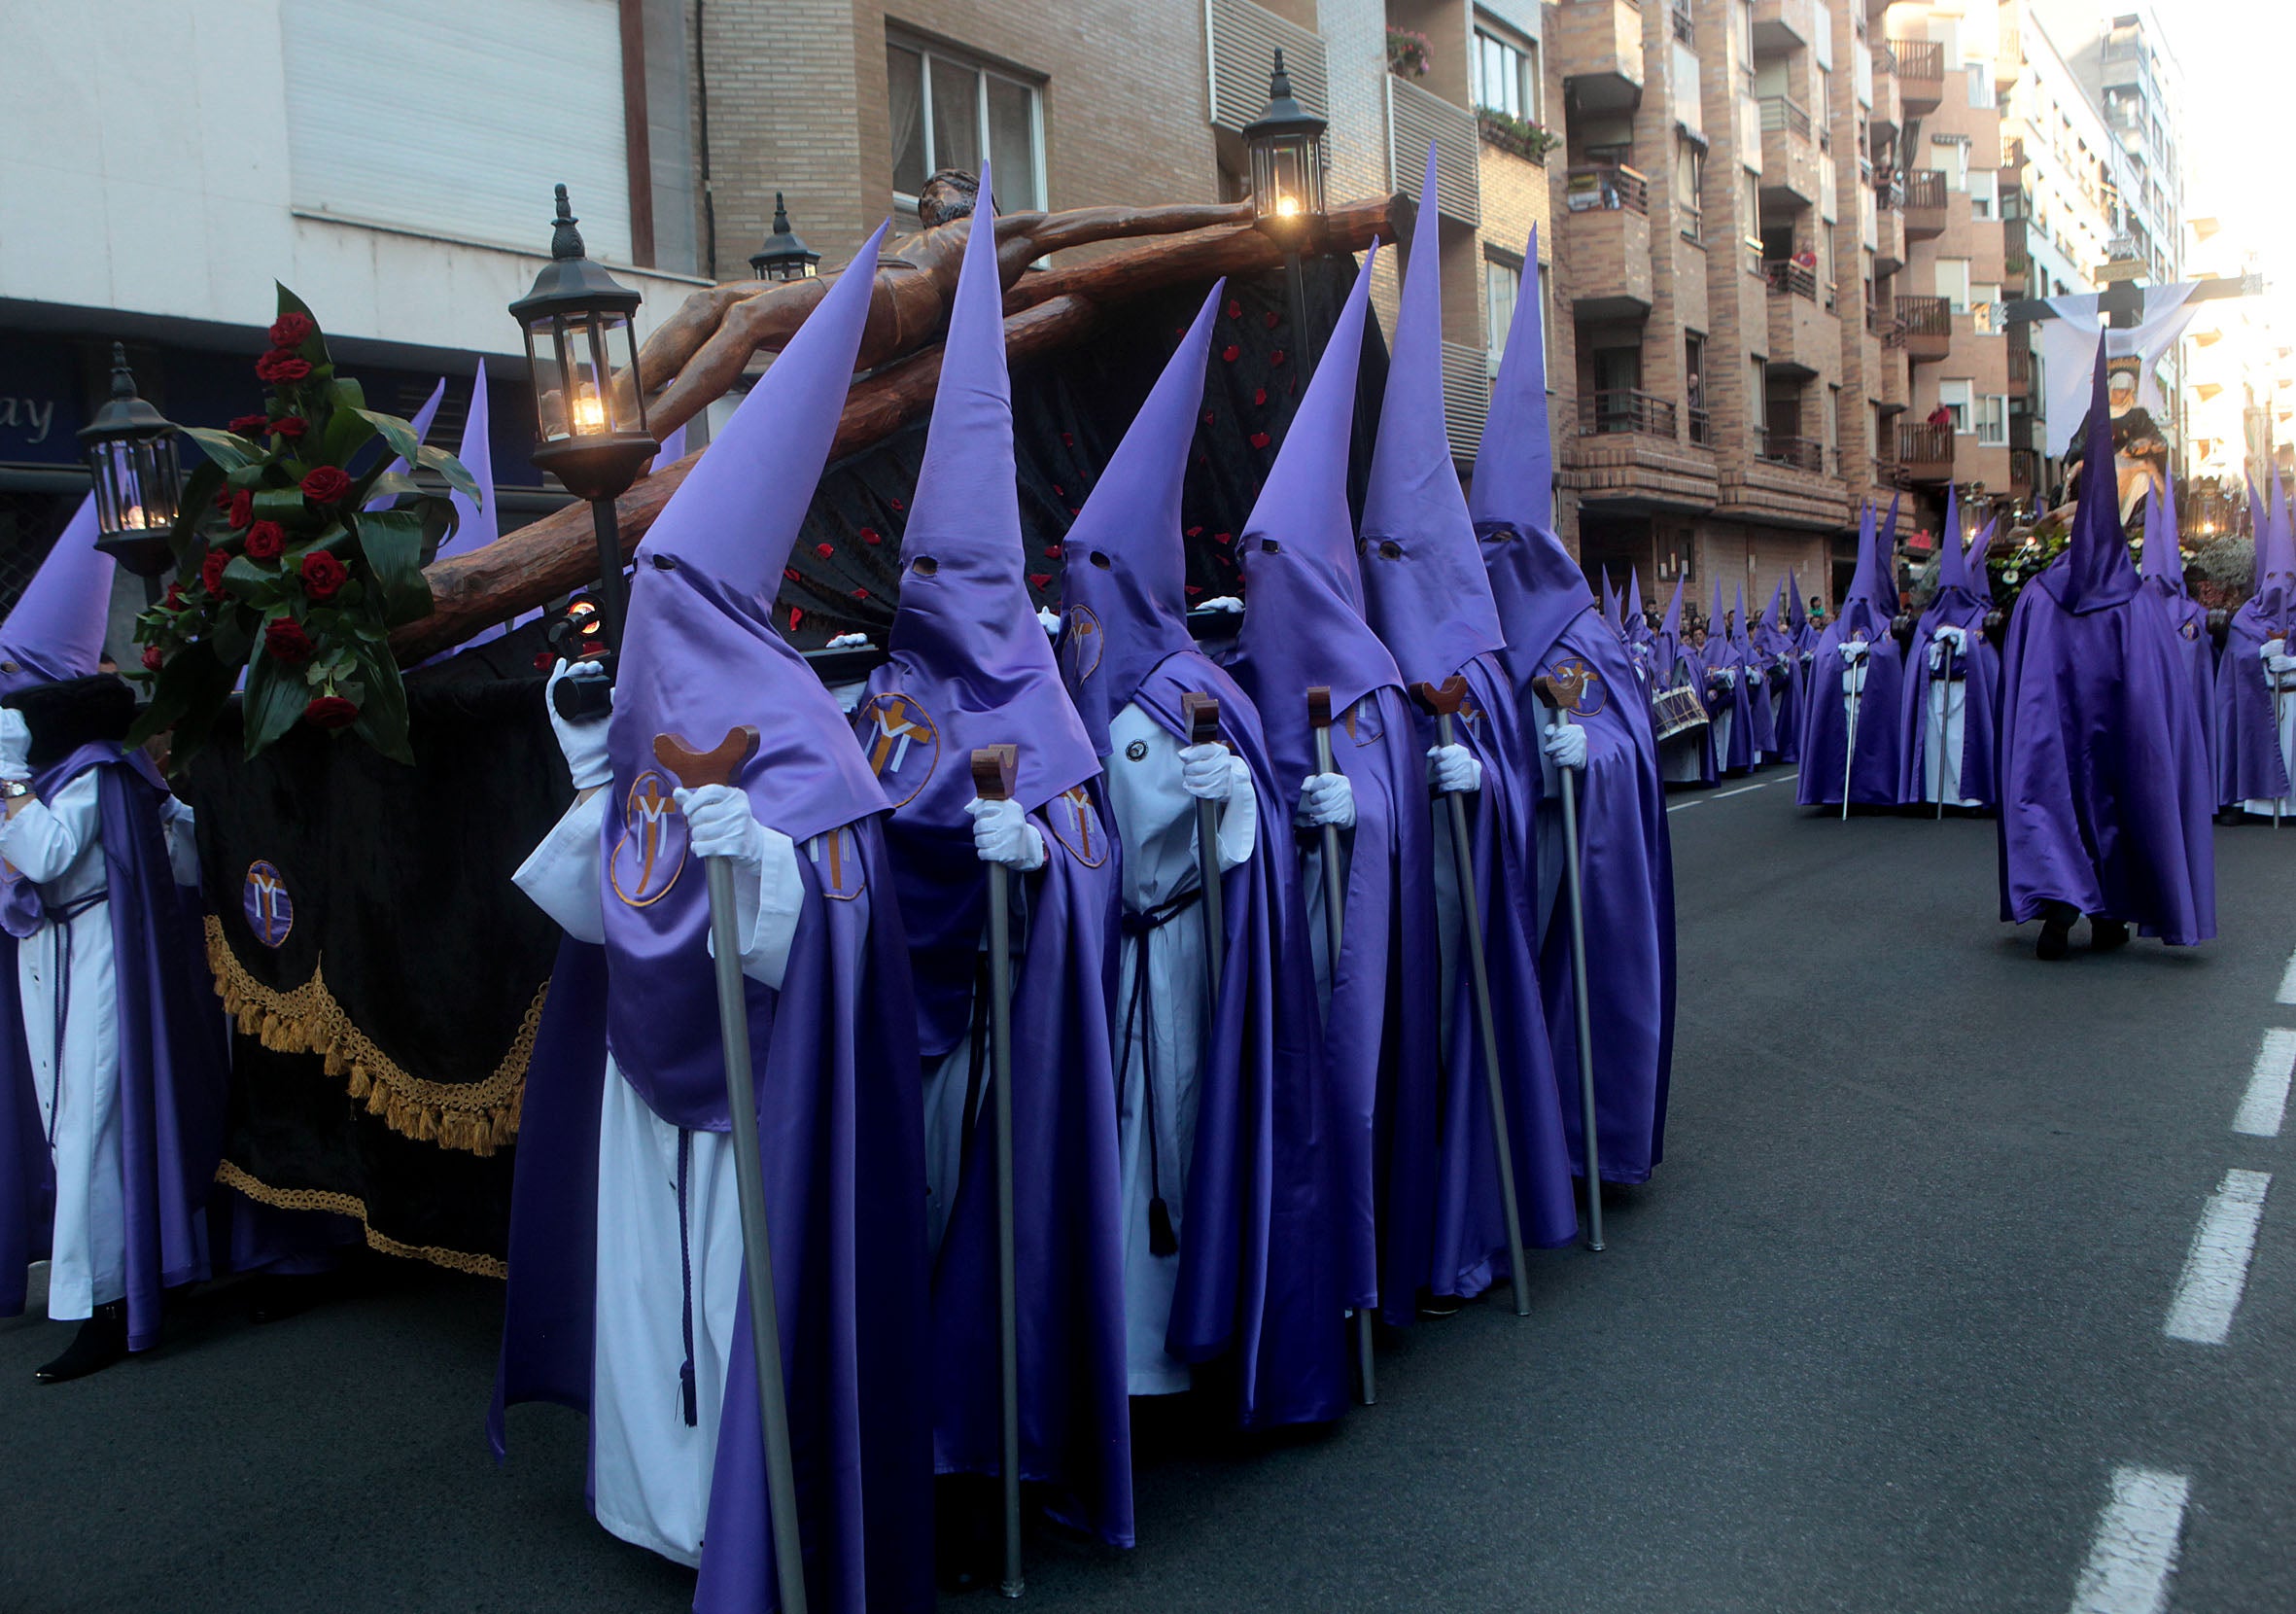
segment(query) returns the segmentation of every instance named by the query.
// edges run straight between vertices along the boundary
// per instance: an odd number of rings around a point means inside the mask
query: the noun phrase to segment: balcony
[[[1822,306],[1815,270],[1783,259],[1764,263],[1764,272],[1768,287],[1768,358],[1771,368],[1797,379],[1807,379],[1840,359],[1840,333],[1834,317]]]
[[[1956,435],[1951,427],[1935,427],[1921,423],[1899,423],[1897,430],[1897,466],[1907,484],[1950,481],[1953,476]]]
[[[1547,34],[1548,49],[1553,53],[1574,106],[1585,112],[1626,111],[1639,105],[1645,81],[1642,13],[1630,0],[1570,0],[1559,6]]]
[[[1894,314],[1902,333],[1904,349],[1914,363],[1938,362],[1948,356],[1953,334],[1953,316],[1950,301],[1942,297],[1899,297],[1895,298]]]
[[[1678,439],[1678,410],[1674,401],[1637,390],[1617,390],[1591,393],[1581,398],[1581,436],[1593,437],[1627,434],[1672,440]]]
[[[1326,50],[1323,38],[1248,0],[1211,0],[1206,11],[1210,61],[1211,122],[1221,128],[1237,132],[1258,116],[1268,102],[1270,65],[1273,49],[1282,48],[1294,90],[1303,106],[1321,116],[1329,110]]]
[[[1475,115],[1390,73],[1382,76],[1386,91],[1391,189],[1402,190],[1418,182],[1430,142],[1436,147],[1436,200],[1441,216],[1471,226],[1480,226],[1480,139]]]
[[[1815,40],[1818,26],[1814,15],[1817,0],[1756,0],[1753,10],[1752,41],[1756,57],[1786,54],[1808,46]]]
[[[1896,57],[1886,45],[1876,45],[1871,52],[1873,66],[1872,90],[1873,98],[1869,125],[1873,132],[1894,139],[1903,127],[1904,119]]]
[[[1905,175],[1902,214],[1907,242],[1931,239],[1942,234],[1946,228],[1948,193],[1945,175],[1941,170],[1916,169]]]
[[[2037,456],[2029,450],[2010,452],[2010,483],[2012,494],[2029,495],[2035,490],[2036,475],[2035,471]]]
[[[1876,206],[1875,219],[1874,268],[1878,275],[1894,274],[1901,268],[1906,261],[1907,244],[1904,217],[1901,208]]]
[[[1818,440],[1774,433],[1757,426],[1752,433],[1756,458],[1763,463],[1780,466],[1817,475],[1825,475],[1826,468],[1826,448]]]
[[[1778,96],[1759,100],[1762,161],[1761,180],[1762,201],[1770,206],[1795,208],[1813,205],[1820,199],[1822,185],[1819,151],[1812,137],[1812,122],[1808,110],[1790,97]]]
[[[2007,361],[2006,396],[2013,400],[2029,399],[2031,395],[2033,363],[2032,351],[2024,333],[2012,328],[2010,337],[2006,343]]]
[[[1580,164],[1566,170],[1562,250],[1575,286],[1583,290],[1574,296],[1573,309],[1583,320],[1634,319],[1647,314],[1652,303],[1652,268],[1647,178],[1624,163]]]
[[[1903,113],[1907,118],[1920,118],[1936,111],[1943,99],[1945,69],[1942,44],[1937,42],[1891,39],[1887,45],[1896,60],[1896,75]]]

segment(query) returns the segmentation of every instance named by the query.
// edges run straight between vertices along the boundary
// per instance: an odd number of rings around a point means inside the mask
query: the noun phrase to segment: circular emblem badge
[[[1128,744],[1126,754],[1129,759],[1137,762],[1147,758],[1149,749],[1146,741],[1135,739]]]
[[[647,907],[668,895],[680,874],[686,856],[686,825],[673,798],[674,784],[662,771],[649,768],[637,775],[625,799],[622,833],[608,863],[611,889],[626,905]]]
[[[250,864],[243,883],[243,911],[250,930],[258,941],[266,947],[276,949],[286,941],[292,931],[295,918],[294,903],[279,870],[268,860],[258,860]]]
[[[885,788],[888,799],[895,809],[908,803],[925,788],[937,765],[939,739],[937,725],[922,706],[911,697],[895,690],[874,696],[857,711],[855,724],[872,769]]]
[[[1583,659],[1572,658],[1558,662],[1548,670],[1548,676],[1566,710],[1579,717],[1591,717],[1603,711],[1607,704],[1607,688],[1599,673]]]

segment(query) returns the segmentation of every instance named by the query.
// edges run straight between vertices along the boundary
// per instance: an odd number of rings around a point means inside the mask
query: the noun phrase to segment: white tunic
[[[1182,1243],[1188,1167],[1195,1140],[1200,1071],[1211,1016],[1205,924],[1200,900],[1157,929],[1122,939],[1119,981],[1120,1150],[1129,1392],[1135,1395],[1174,1393],[1190,1387],[1189,1369],[1164,1350],[1180,1260],[1149,1249],[1149,1204],[1160,1190]],[[1196,800],[1183,788],[1179,741],[1137,705],[1128,704],[1112,721],[1107,794],[1122,854],[1124,910],[1130,915],[1149,912],[1199,889]],[[1257,796],[1247,783],[1220,808],[1218,855],[1223,871],[1250,859],[1256,845]],[[1142,1019],[1130,1013],[1144,960],[1151,1012]],[[1151,1167],[1147,1120],[1153,1111],[1156,1159]]]
[[[608,1055],[600,1126],[594,1359],[590,1430],[593,1514],[610,1533],[690,1566],[699,1564],[725,1380],[736,1337],[738,1294],[744,1267],[733,1156],[725,1134],[682,1131],[655,1115]],[[578,941],[604,941],[600,844],[606,793],[581,796],[513,877],[520,888]],[[780,987],[805,895],[795,851],[770,836],[765,864],[752,875],[736,868],[744,973],[769,987]],[[685,1316],[689,1273],[698,1418],[690,1427],[684,1421],[680,1370],[686,1359]],[[679,1160],[681,1141],[687,1153],[683,1240],[680,1235]]]
[[[1941,798],[1951,804],[1973,807],[1983,804],[1963,795],[1962,780],[1965,753],[1965,728],[1967,684],[1965,681],[1950,681],[1932,677],[1923,692],[1925,732],[1923,754],[1920,761],[1919,801],[1933,802]]]
[[[2281,760],[2292,784],[2296,784],[2296,677],[2290,677],[2286,690],[2278,697],[2278,737]],[[2271,818],[2277,805],[2272,798],[2251,798],[2242,801],[2242,809],[2249,815]],[[2278,803],[2283,817],[2296,814],[2296,789]],[[2268,669],[2265,674],[2268,698],[2272,698],[2273,675]]]

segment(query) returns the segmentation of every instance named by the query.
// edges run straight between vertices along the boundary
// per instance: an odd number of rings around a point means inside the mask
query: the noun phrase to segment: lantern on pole
[[[772,229],[757,252],[748,259],[756,279],[767,282],[782,283],[817,277],[820,254],[810,249],[791,228],[783,193],[777,192]]]
[[[1324,212],[1324,135],[1327,122],[1305,109],[1295,97],[1280,46],[1274,52],[1269,101],[1259,117],[1240,130],[1249,164],[1256,225],[1282,247],[1295,343],[1304,376],[1312,373],[1315,355],[1307,322],[1301,252],[1320,227]]]
[[[147,592],[157,598],[157,579],[173,559],[169,536],[178,518],[182,487],[176,427],[139,395],[122,344],[114,343],[110,398],[79,433],[91,471],[98,531],[94,545],[131,573],[146,579]]]

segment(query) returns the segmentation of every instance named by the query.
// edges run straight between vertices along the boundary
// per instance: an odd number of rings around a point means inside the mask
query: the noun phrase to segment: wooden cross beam
[[[2142,323],[2145,307],[2145,289],[2134,281],[2114,282],[2099,295],[2099,307],[2112,329],[2131,329]],[[2262,296],[2266,287],[2261,273],[2243,276],[2206,278],[2195,282],[2187,301],[2195,302],[2248,296]],[[2000,323],[2039,322],[2059,317],[2046,299],[2022,299],[2002,304],[2000,315]]]

